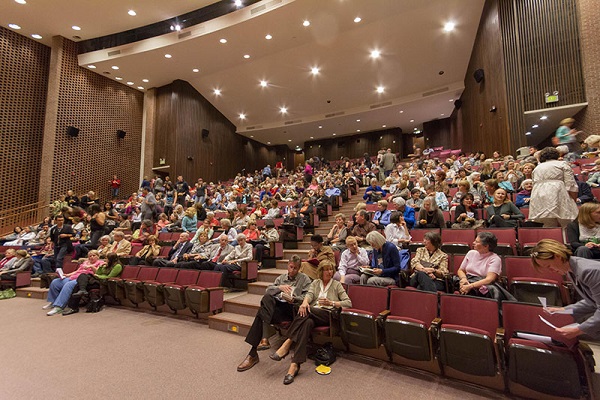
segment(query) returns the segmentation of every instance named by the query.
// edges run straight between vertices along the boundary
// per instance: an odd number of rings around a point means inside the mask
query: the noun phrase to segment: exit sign
[[[552,94],[548,93],[545,94],[545,102],[548,103],[554,103],[559,101],[559,99],[558,92],[553,92]]]

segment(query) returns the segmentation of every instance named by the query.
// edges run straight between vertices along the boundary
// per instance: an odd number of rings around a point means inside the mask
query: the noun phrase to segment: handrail
[[[7,210],[0,211],[0,235],[5,235],[11,233],[15,226],[25,226],[39,223],[44,217],[48,215],[49,205],[43,201],[18,207]]]
[[[18,212],[22,210],[32,209],[36,208],[35,209],[39,208],[41,204],[45,203],[46,202],[41,202],[37,202],[28,204],[4,210],[0,210],[0,217],[3,217],[4,215],[17,213]]]

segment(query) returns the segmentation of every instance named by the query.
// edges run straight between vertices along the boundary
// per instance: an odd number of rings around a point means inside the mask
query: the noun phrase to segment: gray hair
[[[236,237],[236,241],[245,240],[243,241],[247,240],[247,238],[245,234],[241,233],[238,233]]]
[[[221,220],[219,221],[221,225],[225,225],[229,227],[231,227],[231,221],[227,218],[221,218],[223,219],[219,219]]]
[[[301,258],[297,255],[292,255],[291,259],[290,257],[290,262],[297,266],[301,265]]]
[[[494,234],[490,232],[487,232],[483,231],[485,232],[480,232],[476,235],[480,240],[481,244],[488,247],[490,251],[494,251],[497,245],[498,240]]]
[[[105,240],[111,241],[109,240],[111,239],[109,235],[103,235],[100,239],[100,241]],[[115,230],[114,233],[116,233],[119,231]]]
[[[434,211],[438,210],[438,206],[434,196],[427,196],[423,201],[424,204],[427,201],[429,201],[431,206],[431,210]]]
[[[372,231],[368,233],[366,237],[366,241],[372,246],[376,248],[382,248],[386,241],[385,237],[380,233],[377,231]]]

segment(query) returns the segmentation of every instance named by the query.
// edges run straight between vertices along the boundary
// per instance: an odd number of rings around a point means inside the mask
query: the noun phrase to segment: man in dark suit
[[[193,246],[193,244],[188,240],[190,235],[186,232],[182,232],[178,240],[170,251],[167,259],[157,259],[153,261],[153,266],[158,267],[174,267],[177,262],[182,259],[183,255],[190,252]]]

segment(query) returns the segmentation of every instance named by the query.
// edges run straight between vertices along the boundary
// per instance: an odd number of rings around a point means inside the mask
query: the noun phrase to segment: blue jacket
[[[387,194],[388,193],[379,186],[368,186],[362,199],[367,200],[367,203],[372,203],[371,196],[371,192],[375,191],[376,192],[382,192],[382,198],[384,198]]]
[[[386,226],[390,223],[391,211],[386,209],[382,212],[378,210],[378,211],[375,212],[373,219],[379,221],[380,226],[381,225]]]
[[[405,205],[405,210],[403,216],[408,228],[411,229],[414,227],[416,221],[415,216],[415,210],[407,205]]]
[[[186,215],[187,216],[184,216],[181,222],[181,226],[184,232],[196,232],[197,230],[197,216],[195,215],[191,218]]]
[[[380,277],[386,277],[393,278],[397,283],[399,279],[399,273],[401,269],[401,263],[398,249],[392,242],[385,242],[381,250],[382,264],[378,264],[378,260],[380,253],[378,250],[374,249],[371,261],[371,268],[381,268],[382,270]]]

